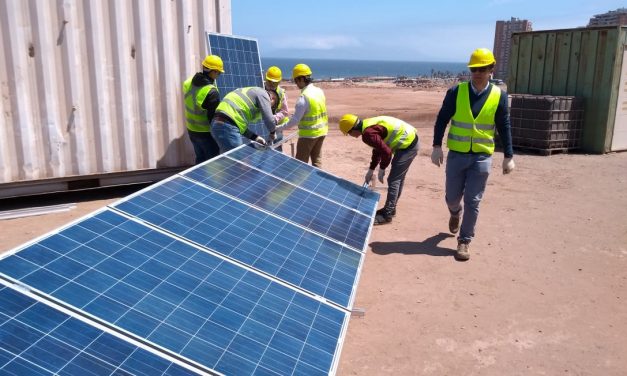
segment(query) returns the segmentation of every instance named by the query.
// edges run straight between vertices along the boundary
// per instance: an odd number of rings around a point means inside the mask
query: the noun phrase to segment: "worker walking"
[[[282,73],[279,67],[275,66],[272,66],[267,69],[265,77],[265,83],[264,85],[266,90],[271,90],[276,92],[278,96],[278,102],[276,106],[277,109],[274,115],[275,122],[279,126],[286,124],[289,119],[289,110],[287,101],[287,97],[285,89],[279,86],[282,79]],[[283,139],[282,131],[280,129],[276,131],[276,138],[277,142]],[[282,145],[280,145],[274,150],[282,151]]]
[[[293,79],[297,86],[301,90],[301,94],[296,102],[294,113],[287,123],[278,129],[287,129],[292,127],[298,125],[298,137],[296,159],[308,163],[310,158],[314,167],[321,168],[322,145],[328,132],[328,117],[326,107],[326,99],[323,91],[312,83],[312,70],[305,64],[298,64],[293,68],[292,75]]]
[[[233,90],[225,96],[218,106],[211,125],[211,132],[216,141],[219,146],[220,153],[223,153],[236,147],[242,144],[241,135],[266,146],[266,140],[253,132],[248,128],[249,124],[262,120],[270,134],[272,141],[275,137],[275,129],[276,123],[273,115],[278,99],[276,92],[258,87],[246,87]]]
[[[448,123],[451,122],[447,140],[448,152],[446,168],[445,200],[450,213],[449,229],[452,234],[459,232],[456,259],[464,261],[470,259],[469,246],[475,234],[475,227],[479,212],[479,205],[484,193],[492,162],[492,156],[495,147],[494,138],[496,128],[503,143],[504,157],[502,167],[504,175],[510,173],[515,167],[511,137],[508,103],[508,95],[498,87],[488,83],[496,62],[491,50],[480,47],[471,54],[468,66],[471,72],[471,81],[463,82],[448,90],[436,120],[434,130],[433,149],[431,157],[433,163],[439,167],[443,162],[442,140]]]
[[[383,183],[387,167],[391,164],[391,169],[387,179],[388,185],[387,197],[384,207],[377,211],[374,222],[375,225],[389,223],[396,214],[396,207],[402,191],[406,175],[419,149],[419,138],[415,128],[402,120],[388,116],[380,116],[361,120],[355,114],[345,114],[340,118],[339,127],[342,133],[357,138],[362,136],[362,141],[373,148],[370,165],[365,177],[365,183],[369,184],[373,178],[376,167],[379,165],[378,180]]]
[[[219,148],[210,132],[210,125],[216,109],[220,102],[218,90],[214,82],[220,74],[224,72],[223,63],[220,57],[216,55],[207,55],[202,63],[202,71],[197,73],[183,82],[183,87],[185,110],[185,118],[188,135],[193,146],[196,158],[194,163],[198,164],[216,156],[219,154]]]

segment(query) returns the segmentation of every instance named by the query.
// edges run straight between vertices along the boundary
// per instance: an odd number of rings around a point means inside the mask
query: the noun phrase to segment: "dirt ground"
[[[336,373],[343,375],[627,375],[627,153],[602,155],[560,154],[548,156],[516,154],[516,171],[504,177],[501,172],[502,153],[496,153],[468,262],[454,261],[455,237],[447,232],[448,213],[444,201],[444,169],[430,164],[432,126],[445,90],[427,91],[388,87],[343,87],[339,85],[324,85],[333,126],[324,146],[323,169],[357,183],[361,182],[368,166],[370,149],[359,140],[343,136],[334,128],[338,118],[347,111],[363,116],[384,114],[402,118],[418,127],[421,149],[407,177],[395,219],[391,224],[374,227],[357,291],[355,307],[365,310],[365,316],[351,318]],[[129,193],[128,189],[106,193],[85,193],[62,198],[78,203],[76,209],[63,213],[0,221],[0,252],[10,249],[103,206]],[[48,203],[22,199],[16,206]],[[289,87],[290,105],[298,93]],[[385,187],[379,187],[380,191],[385,200]]]

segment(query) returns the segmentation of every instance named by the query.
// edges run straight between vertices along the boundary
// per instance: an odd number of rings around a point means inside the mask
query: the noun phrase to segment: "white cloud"
[[[346,36],[291,36],[289,37],[272,39],[272,47],[278,49],[299,49],[304,50],[308,49],[317,50],[331,50],[339,48],[354,47],[358,47],[362,45],[357,38]]]

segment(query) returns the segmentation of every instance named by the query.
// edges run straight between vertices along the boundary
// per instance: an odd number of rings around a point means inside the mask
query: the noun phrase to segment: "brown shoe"
[[[469,252],[469,243],[460,241],[461,242],[458,242],[457,250],[455,256],[456,260],[461,261],[465,261],[469,260],[470,255]]]
[[[455,234],[459,231],[460,225],[460,216],[455,216],[451,215],[449,219],[449,231],[454,234]]]

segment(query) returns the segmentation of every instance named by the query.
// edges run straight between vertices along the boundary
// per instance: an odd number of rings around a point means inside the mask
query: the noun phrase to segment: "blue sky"
[[[497,20],[509,20],[514,17],[531,21],[533,30],[549,30],[585,26],[593,15],[627,6],[624,1],[596,0],[579,1],[551,0],[482,0],[460,2],[449,0],[438,0],[423,2],[408,0],[363,0],[359,1],[319,0],[310,2],[279,0],[268,1],[250,0],[231,0],[233,35],[257,38],[262,57],[320,58],[334,59],[465,62],[474,48],[483,47],[493,48],[495,25]]]

